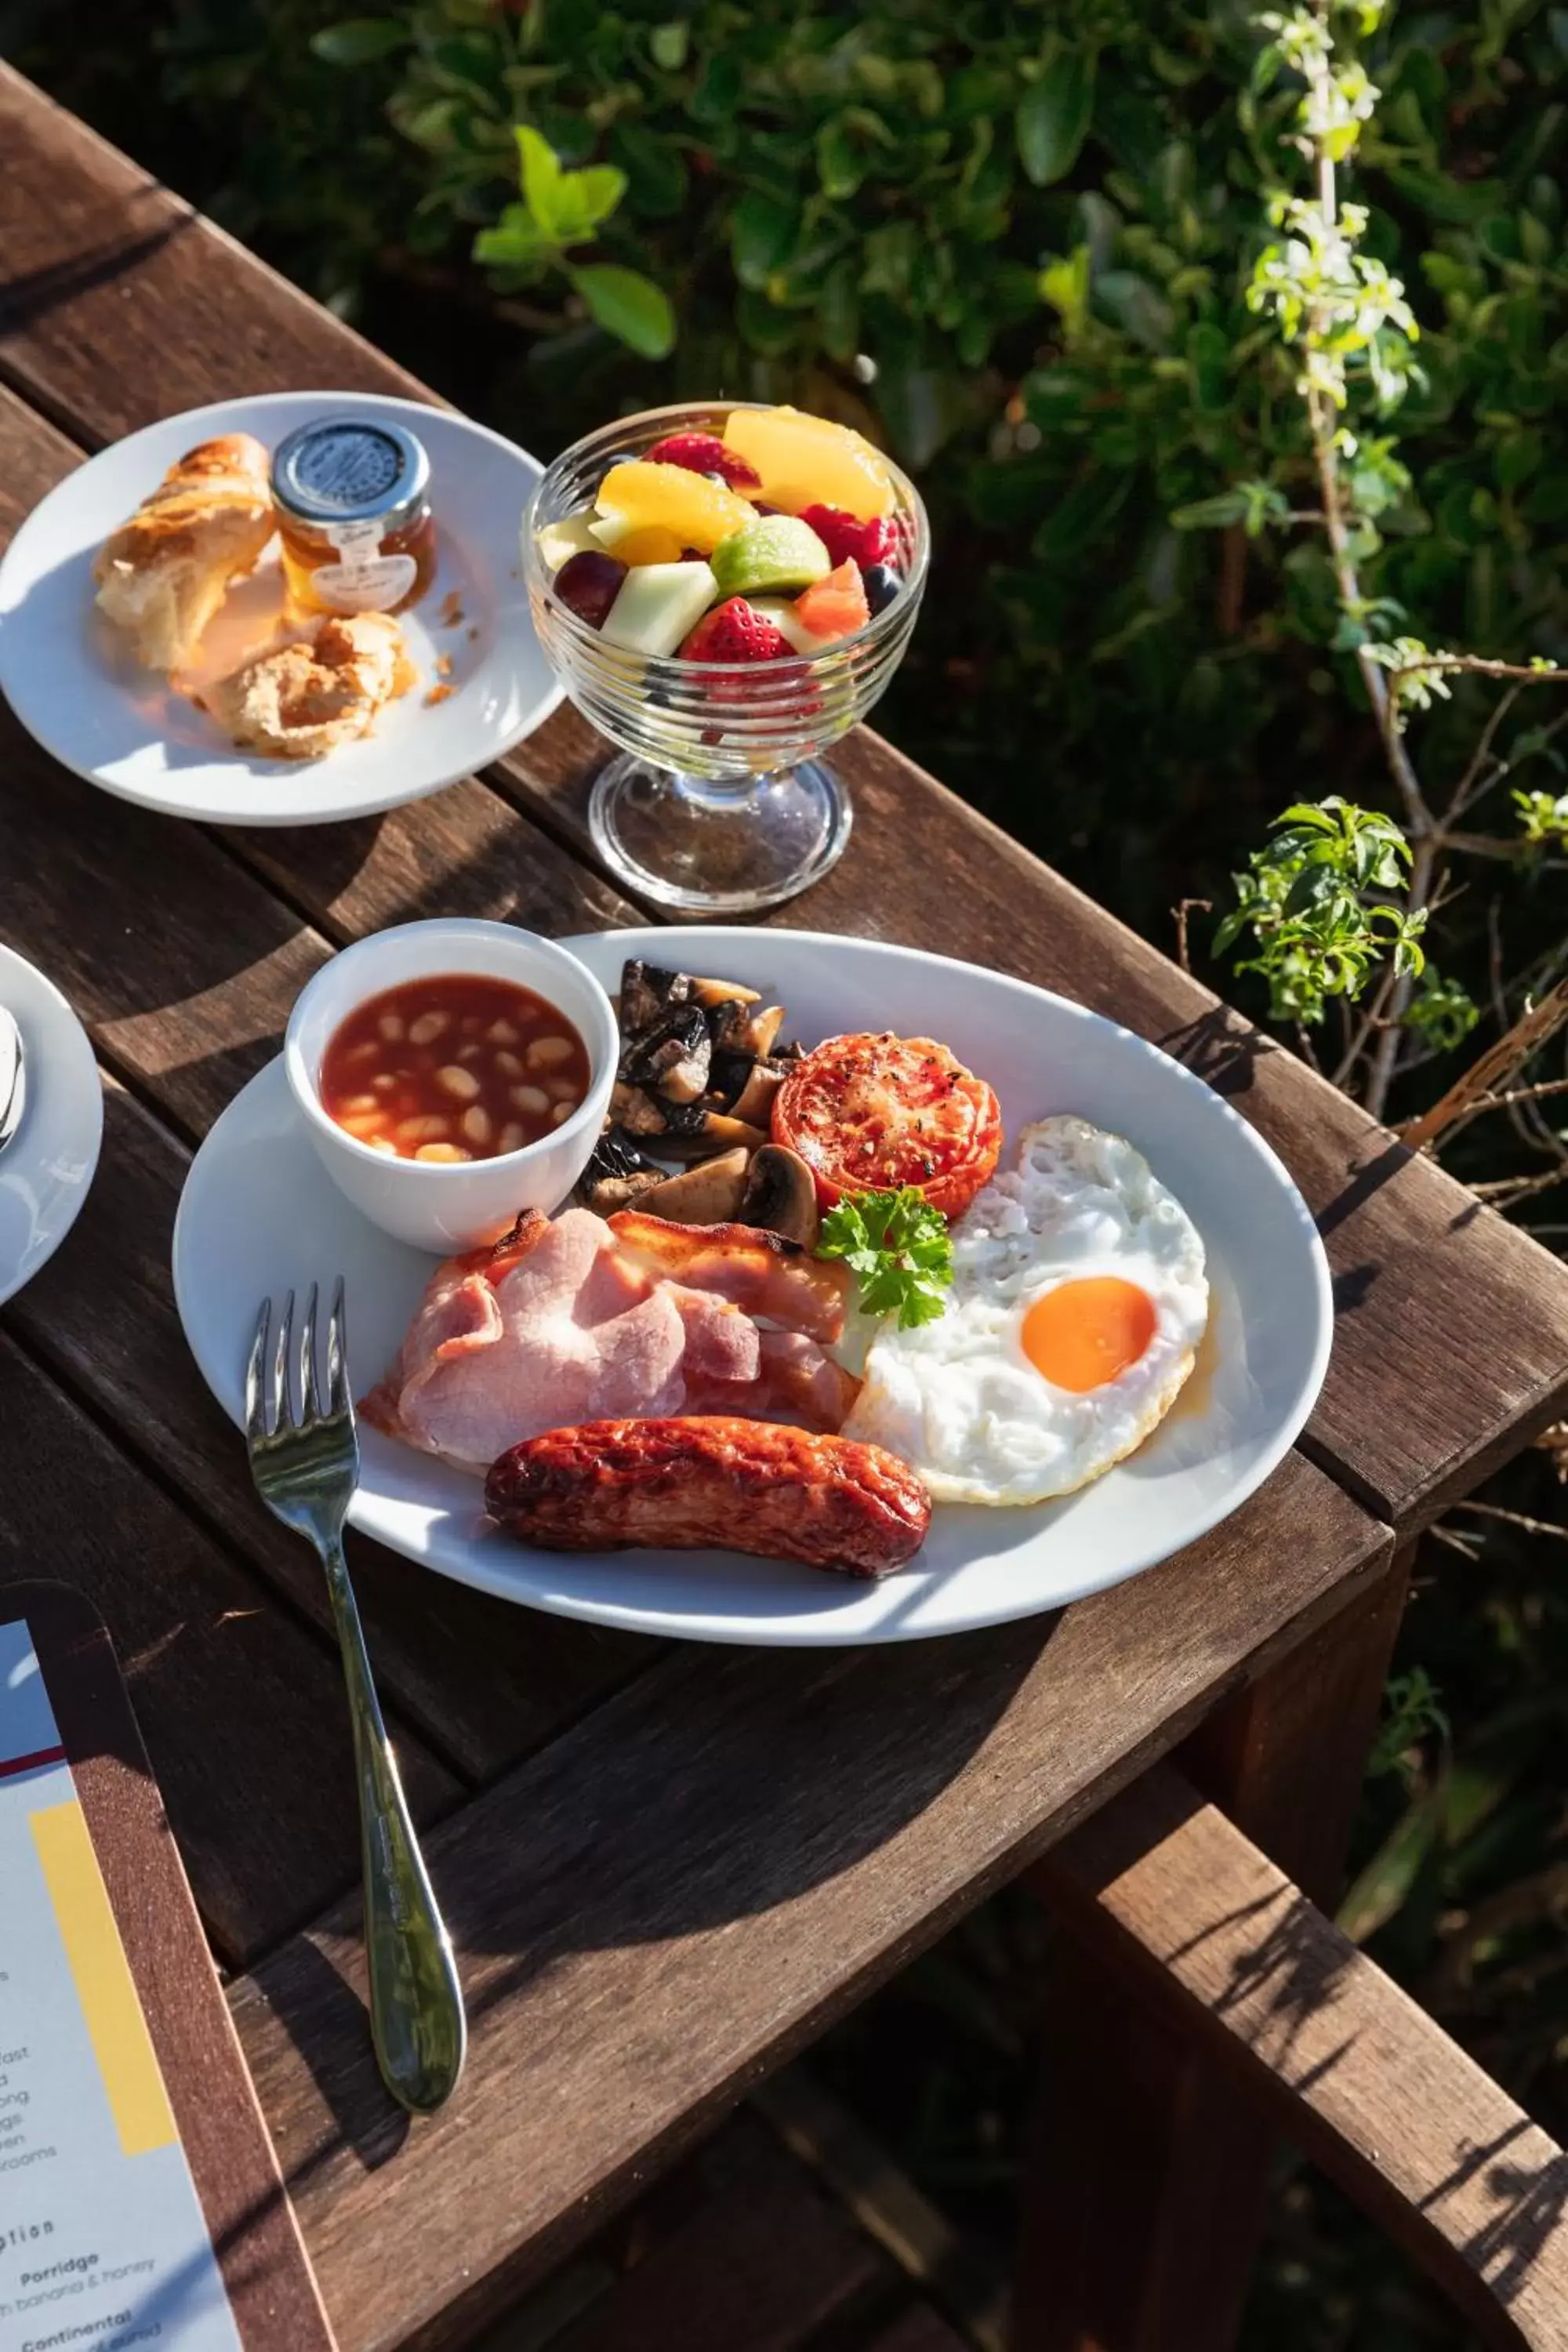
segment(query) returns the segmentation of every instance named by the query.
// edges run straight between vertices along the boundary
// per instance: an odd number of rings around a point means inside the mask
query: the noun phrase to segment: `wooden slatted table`
[[[1336,1276],[1338,1339],[1325,1389],[1300,1447],[1234,1519],[1152,1574],[1047,1619],[934,1643],[853,1654],[713,1652],[619,1636],[509,1609],[358,1543],[353,1560],[381,1686],[459,1953],[473,2028],[463,2088],[439,2119],[410,2128],[381,2092],[365,2037],[348,1737],[317,1565],[251,1498],[242,1454],[188,1360],[170,1295],[170,1224],[191,1149],[239,1086],[272,1055],[300,984],[345,940],[419,913],[481,913],[560,932],[647,919],[593,868],[583,810],[600,746],[568,711],[486,775],[377,821],[289,833],[211,831],[144,814],[62,773],[0,709],[0,936],[46,968],[76,1002],[102,1066],[107,1137],[95,1192],[68,1246],[0,1318],[0,1574],[60,1576],[89,1591],[110,1625],[334,2326],[346,2352],[460,2343],[812,2034],[1179,1741],[1187,1769],[1309,1894],[1332,1890],[1415,1533],[1562,1410],[1568,1392],[1568,1278],[1556,1264],[868,731],[843,747],[858,823],[842,865],[780,919],[955,952],[1074,994],[1176,1053],[1226,1094],[1284,1156],[1318,1214]],[[0,536],[85,454],[161,415],[224,395],[311,386],[430,394],[12,73],[0,76]],[[1134,2262],[1178,2171],[1191,2212],[1249,2199],[1257,2141],[1219,2095],[1194,2104],[1167,2067],[1161,2146],[1132,2176],[1085,2117],[1074,2174],[1083,2206],[1116,2180],[1119,2262]],[[1073,2027],[1111,2116],[1127,2038],[1086,1984]],[[1087,2342],[1061,2302],[1029,2344]],[[1197,2334],[1139,2336],[1195,2352]]]

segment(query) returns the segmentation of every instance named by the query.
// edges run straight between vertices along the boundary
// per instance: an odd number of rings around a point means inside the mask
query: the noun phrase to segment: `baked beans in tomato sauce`
[[[450,1163],[489,1159],[523,1148],[562,1124],[582,1104],[591,1084],[587,1053],[576,1029],[552,1004],[516,983],[480,975],[446,974],[413,981],[368,999],[344,1019],[327,1044],[317,1082],[322,1107],[346,1133],[380,1152],[426,1162]]]

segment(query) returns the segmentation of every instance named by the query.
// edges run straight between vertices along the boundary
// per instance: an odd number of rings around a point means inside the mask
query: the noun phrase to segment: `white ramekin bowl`
[[[453,919],[414,922],[373,934],[339,953],[305,986],[290,1014],[283,1046],[288,1080],[321,1162],[344,1196],[375,1224],[396,1239],[443,1255],[498,1238],[525,1208],[553,1212],[582,1174],[600,1133],[616,1076],[619,1032],[606,992],[576,957],[547,939],[502,922]],[[447,973],[484,975],[521,984],[557,1008],[576,1029],[587,1051],[591,1085],[583,1103],[560,1128],[515,1152],[472,1162],[436,1163],[393,1158],[348,1135],[323,1109],[318,1087],[326,1045],[343,1019],[366,999],[412,981]]]

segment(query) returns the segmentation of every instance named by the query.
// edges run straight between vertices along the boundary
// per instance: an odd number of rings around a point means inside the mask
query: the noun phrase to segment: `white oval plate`
[[[0,565],[0,688],[25,728],[62,764],[116,795],[174,815],[241,824],[305,824],[368,815],[431,793],[501,755],[552,712],[562,694],[535,637],[519,564],[519,520],[542,469],[535,459],[500,436],[454,413],[384,396],[314,392],[229,399],[159,421],[105,449],[58,484],[28,516]],[[270,448],[297,425],[343,409],[406,422],[429,451],[440,561],[435,583],[401,619],[421,683],[387,710],[375,734],[312,763],[279,761],[238,750],[211,718],[137,660],[96,607],[91,564],[100,545],[187,449],[221,433],[250,432]],[[249,580],[237,583],[205,638],[194,682],[226,672],[271,630],[281,604],[276,541]],[[443,601],[455,590],[463,612],[459,624],[442,625]],[[434,707],[423,698],[439,682],[454,690]],[[436,663],[446,656],[451,675],[438,679]]]
[[[769,1644],[847,1644],[942,1634],[1049,1610],[1135,1574],[1199,1538],[1247,1497],[1285,1454],[1311,1408],[1329,1359],[1332,1309],[1326,1260],[1309,1211],[1279,1160],[1237,1114],[1197,1077],[1142,1039],[1068,1001],[985,971],[896,946],[803,933],[703,927],[624,931],[565,940],[613,992],[626,955],[745,981],[788,1008],[788,1032],[806,1041],[867,1027],[939,1036],[997,1088],[1010,1139],[1026,1120],[1069,1110],[1132,1139],[1196,1221],[1209,1253],[1211,1332],[1186,1392],[1150,1444],[1087,1489],[1052,1504],[1007,1510],[940,1505],[918,1560],[878,1584],[723,1552],[549,1553],[531,1550],[484,1523],[479,1482],[365,1429],[353,1523],[406,1556],[488,1591],[569,1616],[663,1635]],[[241,1422],[243,1370],[261,1296],[345,1276],[355,1393],[363,1393],[393,1360],[433,1261],[381,1235],[345,1203],[321,1169],[277,1063],[253,1079],[213,1129],[191,1169],[175,1226],[173,1264],[179,1312],[200,1368],[227,1413]]]
[[[13,1296],[46,1264],[77,1219],[96,1171],[101,1140],[102,1095],[93,1049],[75,1013],[59,991],[19,954],[0,945],[0,1002],[16,1018],[24,1043],[26,1095],[21,1121],[10,1143],[0,1153],[0,1304]]]

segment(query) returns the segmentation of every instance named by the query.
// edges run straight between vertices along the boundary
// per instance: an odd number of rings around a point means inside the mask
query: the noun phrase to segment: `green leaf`
[[[584,241],[616,208],[626,192],[626,175],[615,166],[604,165],[563,172],[553,192],[554,230],[559,242],[568,244]]]
[[[793,248],[800,231],[799,210],[755,189],[745,190],[732,209],[730,226],[732,264],[742,285],[760,291]]]
[[[677,19],[655,26],[649,33],[649,50],[655,63],[665,71],[678,71],[685,62],[688,54],[689,28],[685,21]]]
[[[1096,299],[1134,342],[1153,352],[1168,349],[1174,323],[1171,305],[1151,283],[1134,271],[1110,270],[1100,275],[1095,283]]]
[[[1353,1881],[1338,1908],[1337,1926],[1352,1943],[1362,1944],[1396,1915],[1410,1895],[1423,1866],[1436,1860],[1441,1850],[1447,1813],[1447,1774],[1440,1774],[1434,1786],[1412,1803],[1382,1846]]]
[[[855,194],[863,181],[867,168],[865,152],[844,120],[838,119],[824,122],[816,134],[816,152],[818,177],[824,194],[832,201],[843,201]]]
[[[500,222],[478,233],[472,247],[473,259],[483,266],[526,267],[553,256],[557,249],[554,242],[542,232],[522,203],[513,203],[505,207]]]
[[[877,1318],[897,1313],[900,1328],[911,1328],[939,1317],[944,1310],[943,1294],[952,1278],[952,1242],[946,1221],[916,1187],[906,1187],[843,1196],[824,1219],[816,1255],[844,1260],[859,1277],[858,1303],[863,1312]]]
[[[310,37],[310,48],[319,58],[333,65],[351,66],[378,59],[407,46],[411,37],[407,25],[384,16],[344,20],[321,28]]]
[[[515,125],[514,133],[519,152],[521,180],[524,202],[535,224],[549,236],[554,234],[554,217],[562,168],[551,144],[531,124]]]
[[[1228,527],[1246,519],[1249,502],[1244,490],[1235,488],[1173,510],[1169,519],[1174,529],[1184,530]]]
[[[685,160],[679,149],[668,140],[631,121],[616,122],[611,133],[611,152],[627,176],[628,207],[647,217],[665,220],[678,215],[688,198],[689,180]]]
[[[658,360],[667,357],[675,345],[677,328],[672,306],[662,289],[640,272],[618,265],[598,264],[572,267],[569,274],[596,322],[645,359]]]
[[[1027,178],[1037,186],[1050,185],[1066,176],[1077,160],[1088,132],[1092,114],[1095,76],[1095,58],[1079,52],[1069,52],[1058,57],[1025,92],[1017,109],[1016,128],[1019,157]]]

